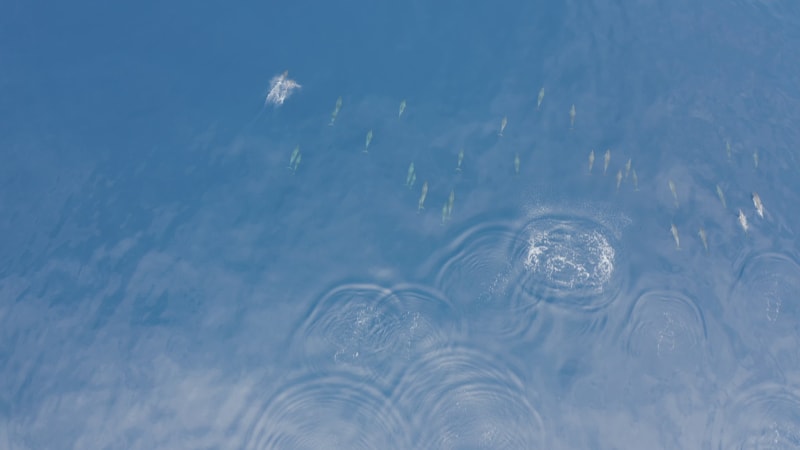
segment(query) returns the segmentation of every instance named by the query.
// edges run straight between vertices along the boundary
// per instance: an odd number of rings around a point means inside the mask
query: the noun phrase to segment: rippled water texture
[[[762,383],[754,386],[741,386],[720,406],[712,420],[710,430],[710,449],[767,449],[784,450],[800,448],[800,399],[796,394],[781,383]]]
[[[669,374],[688,363],[693,366],[703,360],[707,337],[706,325],[701,311],[694,300],[677,289],[671,290],[655,290],[643,292],[636,300],[624,321],[623,344],[627,353],[633,358],[638,360],[650,370],[655,369]]]
[[[249,434],[249,441],[245,448],[252,449],[282,449],[287,448],[308,450],[324,448],[342,449],[411,448],[406,439],[408,428],[398,410],[393,408],[384,394],[374,387],[347,376],[340,376],[334,372],[321,376],[313,376],[294,380],[279,389],[264,411],[260,412],[260,417]]]
[[[369,284],[345,284],[336,287],[321,297],[294,335],[290,354],[304,355],[301,365],[323,371],[335,368],[346,370],[369,379],[386,382],[390,379],[390,374],[398,372],[411,360],[442,344],[458,334],[457,317],[448,301],[435,291],[418,286],[409,285],[386,288]]]
[[[618,289],[620,275],[616,272],[618,242],[615,236],[618,230],[611,230],[595,219],[579,216],[560,216],[555,214],[539,216],[530,221],[517,236],[511,252],[513,259],[522,261],[519,272],[521,276],[514,283],[521,295],[528,295],[532,301],[546,301],[564,307],[592,310],[601,308],[615,299]]]
[[[746,254],[738,268],[738,276],[729,295],[728,320],[748,346],[761,351],[768,349],[775,339],[791,335],[796,337],[797,327],[796,323],[800,308],[797,299],[800,292],[800,266],[789,254],[770,252]]]
[[[627,275],[627,265],[619,241],[626,220],[621,218],[611,219],[598,208],[589,207],[580,211],[567,208],[563,212],[550,208],[538,207],[522,221],[494,222],[479,224],[466,230],[439,254],[435,255],[430,266],[438,267],[435,283],[464,312],[475,315],[476,319],[467,322],[469,327],[481,329],[495,335],[510,337],[523,335],[530,329],[540,303],[568,310],[591,312],[605,307],[617,297]],[[585,214],[594,210],[595,216]]]
[[[455,345],[428,353],[409,368],[398,386],[397,404],[408,413],[418,437],[414,448],[460,449],[467,448],[483,449],[546,448],[546,431],[535,405],[530,399],[537,397],[516,373],[500,358],[493,357],[473,348]]]
[[[617,297],[625,272],[619,273],[621,254],[616,250],[622,230],[599,213],[594,216],[556,212],[540,207],[524,221],[478,223],[457,236],[425,267],[436,267],[434,289],[409,284],[389,287],[364,283],[339,283],[321,296],[295,330],[288,355],[304,375],[272,397],[257,427],[255,442],[273,449],[285,445],[300,447],[318,445],[324,435],[339,429],[337,446],[358,448],[378,444],[395,427],[402,427],[403,436],[413,437],[414,448],[544,448],[547,438],[543,420],[535,405],[539,394],[514,365],[521,361],[487,352],[496,345],[521,343],[527,327],[537,319],[536,308],[542,304],[582,314],[604,308]],[[302,419],[319,415],[318,410],[333,415],[331,429],[314,429]],[[371,432],[362,437],[335,422],[352,417],[346,426],[369,425]],[[491,338],[495,344],[474,345],[481,341],[460,341],[467,336]],[[363,410],[377,424],[371,425],[358,415]],[[332,381],[330,373],[342,374]]]

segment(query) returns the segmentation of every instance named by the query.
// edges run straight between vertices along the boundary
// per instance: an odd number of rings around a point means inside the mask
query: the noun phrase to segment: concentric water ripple
[[[435,273],[436,277],[433,283],[451,299],[460,312],[465,313],[467,325],[472,335],[478,334],[504,338],[511,337],[515,339],[527,329],[535,316],[532,312],[515,310],[510,300],[509,289],[516,262],[509,256],[508,249],[515,236],[515,225],[510,221],[505,222],[484,222],[468,229],[454,240],[452,244],[433,257],[423,269],[425,274]]]
[[[797,392],[788,390],[787,386],[774,384],[763,384],[734,394],[730,400],[714,413],[714,417],[708,432],[707,438],[710,442],[710,449],[800,449],[800,399]]]
[[[624,347],[627,354],[643,362],[648,367],[671,371],[681,366],[696,366],[704,361],[703,354],[707,339],[707,330],[703,313],[691,298],[676,290],[651,290],[640,295],[631,308],[623,325],[623,337]]]
[[[293,345],[303,356],[305,366],[320,368],[333,365],[344,367],[368,377],[387,377],[390,373],[400,372],[413,356],[433,348],[451,338],[458,333],[456,317],[450,304],[437,292],[420,286],[404,285],[390,289],[371,284],[347,284],[336,287],[326,294],[315,304],[305,320],[294,334]]]
[[[498,293],[504,292],[507,280],[506,276],[513,263],[506,252],[508,245],[514,238],[513,224],[498,222],[484,222],[469,229],[459,236],[439,254],[432,259],[433,267],[425,267],[426,271],[437,272],[435,284],[443,292],[458,306],[467,309],[484,305],[491,302]]]
[[[468,321],[471,332],[480,331],[495,337],[528,340],[537,333],[535,325],[538,305],[543,302],[575,311],[594,311],[609,305],[618,295],[628,270],[620,268],[619,238],[623,220],[605,213],[592,206],[583,206],[567,213],[553,208],[540,207],[528,213],[525,222],[484,222],[465,231],[449,246],[426,265],[425,270],[436,273],[435,285],[449,297],[457,307],[472,314]]]
[[[406,372],[397,389],[397,405],[411,417],[416,439],[413,448],[442,449],[483,448],[490,449],[529,449],[546,448],[547,439],[542,419],[529,400],[530,396],[519,377],[503,362],[470,348],[453,347],[430,352]]]
[[[296,380],[280,388],[258,417],[249,433],[246,448],[259,450],[270,449],[316,450],[321,449],[371,449],[412,448],[407,438],[410,432],[406,422],[381,391],[359,379],[355,379],[345,374],[333,374],[321,378],[310,376]]]
[[[750,256],[744,260],[726,306],[725,314],[732,322],[733,329],[748,338],[749,343],[760,342],[770,342],[773,337],[795,332],[795,319],[800,312],[798,305],[798,293],[800,293],[800,266],[788,255],[780,253],[763,253]]]
[[[516,262],[514,277],[514,300],[521,305],[546,301],[562,307],[595,310],[604,307],[614,300],[620,288],[620,277],[616,276],[617,246],[616,233],[600,222],[587,217],[550,214],[543,214],[530,221],[520,232],[512,244],[511,259]]]

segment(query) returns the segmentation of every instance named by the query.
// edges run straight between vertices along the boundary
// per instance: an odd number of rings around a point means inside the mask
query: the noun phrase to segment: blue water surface
[[[800,255],[796,231],[800,217],[800,3],[786,0],[487,2],[426,1],[378,2],[31,2],[8,0],[0,19],[0,449],[800,449]],[[265,103],[272,78],[284,74],[301,85],[280,105]]]

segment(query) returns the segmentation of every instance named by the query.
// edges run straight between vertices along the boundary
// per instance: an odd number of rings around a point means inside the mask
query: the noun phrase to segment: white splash
[[[270,82],[270,89],[265,102],[277,105],[282,105],[287,98],[291,95],[293,90],[301,88],[300,84],[293,80],[288,78],[288,71],[286,71],[281,74],[272,78]]]
[[[530,238],[526,264],[531,269],[541,273],[545,278],[556,287],[569,289],[578,288],[602,291],[603,286],[609,281],[613,272],[614,249],[605,237],[596,231],[572,234],[563,229],[557,229],[537,232]]]

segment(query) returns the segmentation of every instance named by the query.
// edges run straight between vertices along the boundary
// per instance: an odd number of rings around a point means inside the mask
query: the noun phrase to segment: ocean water
[[[800,253],[797,242],[800,196],[800,4],[783,0],[492,2],[308,2],[37,3],[8,0],[0,22],[0,449],[733,449],[800,448]],[[267,102],[273,79],[299,83],[280,104]],[[763,204],[763,218],[753,202],[756,193]]]

